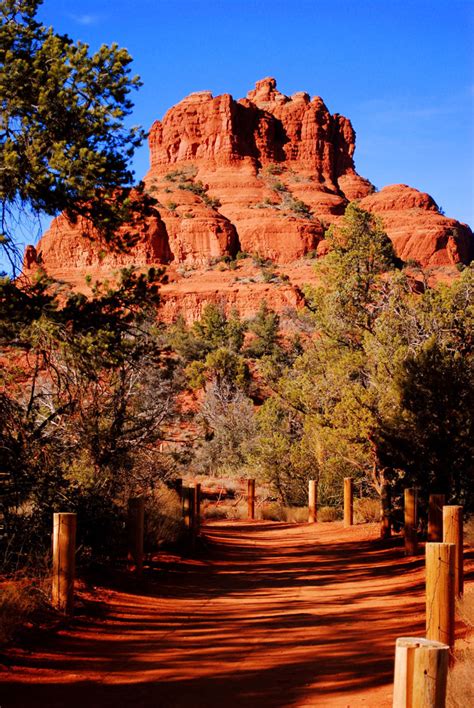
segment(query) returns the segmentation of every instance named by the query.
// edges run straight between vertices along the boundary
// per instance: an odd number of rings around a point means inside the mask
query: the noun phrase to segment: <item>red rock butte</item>
[[[307,254],[320,256],[326,252],[325,229],[341,218],[349,201],[358,200],[361,206],[379,216],[401,259],[416,261],[427,269],[449,270],[460,263],[468,263],[474,255],[474,237],[468,226],[443,215],[430,196],[404,184],[392,185],[377,191],[369,180],[358,175],[354,166],[355,132],[349,119],[329,112],[323,100],[300,91],[289,97],[279,92],[274,78],[265,78],[243,99],[235,100],[228,93],[215,97],[208,91],[193,93],[169,110],[161,121],[155,121],[149,133],[150,169],[144,179],[147,191],[156,199],[155,213],[149,217],[136,247],[129,253],[104,253],[103,246],[85,237],[85,223],[70,224],[63,215],[55,219],[36,247],[28,246],[25,256],[25,269],[34,269],[39,262],[49,274],[76,287],[83,287],[87,276],[103,278],[124,265],[168,265],[170,283],[163,288],[165,318],[172,318],[181,310],[189,320],[199,316],[205,301],[221,302],[224,306],[235,306],[245,315],[253,313],[262,297],[277,309],[299,305],[299,284],[312,279]],[[240,251],[273,260],[286,277],[276,284],[264,282],[256,269],[244,260],[237,271],[217,270],[211,266],[224,257],[233,257]]]

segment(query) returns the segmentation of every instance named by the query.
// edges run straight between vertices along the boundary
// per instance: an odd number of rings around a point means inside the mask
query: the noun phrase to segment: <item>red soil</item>
[[[82,596],[87,605],[99,609],[95,616],[78,614],[67,629],[45,637],[28,648],[12,650],[0,674],[0,703],[2,708],[40,706],[55,708],[137,706],[160,708],[238,706],[266,708],[298,706],[365,707],[382,708],[391,704],[394,643],[397,636],[423,636],[424,557],[404,558],[400,538],[380,542],[376,524],[343,529],[341,522],[311,526],[264,522],[219,522],[206,526],[203,548],[191,559],[160,557],[144,581],[117,589],[96,588]]]

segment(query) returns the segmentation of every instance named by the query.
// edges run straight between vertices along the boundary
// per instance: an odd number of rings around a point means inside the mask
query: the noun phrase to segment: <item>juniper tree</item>
[[[139,79],[130,75],[131,58],[127,51],[115,44],[104,46],[91,55],[88,46],[41,24],[35,17],[42,0],[0,0],[0,237],[3,248],[13,265],[17,264],[16,228],[21,215],[26,212],[31,226],[31,216],[55,215],[63,211],[73,220],[85,216],[109,242],[117,236],[117,230],[138,208],[137,199],[132,203],[125,203],[133,177],[128,165],[135,148],[141,144],[145,133],[138,127],[126,127],[126,119],[132,110],[131,91],[141,86]]]

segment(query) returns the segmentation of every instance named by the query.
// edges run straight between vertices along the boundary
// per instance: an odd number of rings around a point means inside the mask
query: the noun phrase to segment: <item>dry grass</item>
[[[204,520],[241,520],[247,518],[247,501],[233,502],[227,500],[222,502],[203,501],[201,505],[201,518]]]
[[[457,615],[470,631],[474,631],[474,585],[465,590],[464,595],[457,601],[456,612]]]
[[[355,523],[368,523],[380,521],[380,499],[364,498],[354,498],[354,519]]]
[[[467,521],[465,522],[463,531],[464,533],[464,539],[467,544],[474,547],[474,516]]]
[[[318,509],[317,517],[319,522],[330,522],[335,521],[341,519],[342,515],[341,511],[334,507],[327,506],[323,506]]]
[[[289,523],[308,523],[308,511],[307,507],[287,506],[275,502],[271,502],[263,505],[261,512],[261,518],[265,520],[270,520],[281,521]]]
[[[473,679],[474,673],[474,647],[472,643],[464,648],[455,650],[455,663],[448,673],[447,699],[446,704],[447,708],[467,708],[474,705],[474,683]]]
[[[276,502],[267,502],[262,505],[259,515],[262,520],[275,521],[286,521],[285,516],[284,507],[280,503]]]
[[[447,697],[446,708],[467,708],[467,706],[474,706],[474,637],[472,633],[472,629],[474,626],[474,589],[473,587],[458,604],[460,618],[471,628],[471,633],[464,639],[456,641],[454,652],[454,664],[449,670],[448,674]]]
[[[456,614],[463,623],[467,629],[466,637],[456,642],[454,650],[454,657],[455,661],[448,674],[447,701],[447,708],[466,708],[474,705],[474,586],[466,587],[463,597],[457,601]],[[464,526],[464,537],[467,545],[474,546],[474,519],[470,519]]]
[[[146,509],[145,548],[148,550],[154,550],[164,545],[176,542],[183,532],[184,528],[183,522],[181,501],[177,493],[173,490],[168,488],[163,484],[156,489],[153,496],[149,497],[146,502]]]
[[[45,580],[36,581],[26,579],[19,581],[6,581],[0,585],[0,647],[12,641],[18,633],[20,629],[28,623],[36,613],[48,607],[48,601],[44,586]]]
[[[308,523],[308,509],[305,505],[305,507],[284,507],[285,520],[289,523]]]

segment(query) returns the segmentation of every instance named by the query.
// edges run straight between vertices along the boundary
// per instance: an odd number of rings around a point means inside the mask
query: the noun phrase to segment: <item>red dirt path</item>
[[[311,526],[264,522],[220,522],[205,526],[205,544],[194,559],[161,559],[143,582],[119,589],[97,589],[91,597],[100,600],[104,611],[93,617],[79,614],[68,628],[42,639],[40,644],[8,654],[9,668],[0,665],[0,708],[46,707],[51,708],[138,706],[158,708],[213,707],[279,708],[311,706],[384,708],[390,706],[394,643],[397,636],[424,634],[423,606],[424,574],[422,557],[405,559],[399,538],[383,542],[377,539],[378,527],[372,524],[344,529],[340,522]]]

